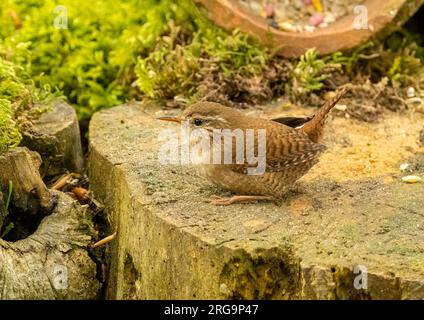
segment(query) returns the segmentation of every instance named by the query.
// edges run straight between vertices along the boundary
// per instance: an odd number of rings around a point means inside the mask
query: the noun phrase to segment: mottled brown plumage
[[[265,129],[266,135],[266,161],[265,173],[258,175],[247,175],[247,169],[253,166],[246,161],[242,163],[236,163],[235,138],[232,145],[233,149],[232,156],[233,160],[231,164],[200,164],[200,173],[215,184],[244,196],[237,196],[227,199],[217,199],[214,204],[225,205],[240,201],[281,198],[293,184],[297,180],[310,170],[310,168],[318,162],[318,156],[325,150],[325,146],[319,143],[322,134],[322,130],[328,113],[346,92],[346,88],[339,91],[335,96],[324,104],[313,116],[305,118],[278,118],[273,121],[249,116],[236,109],[225,107],[217,103],[207,102],[196,103],[184,111],[180,117],[162,117],[161,120],[168,120],[177,122],[188,121],[190,128],[201,128],[207,130],[212,138],[213,129],[228,129],[232,130],[241,129],[245,134],[247,129],[255,129],[255,141],[254,145],[255,155],[257,155],[258,147],[257,133],[259,129]]]

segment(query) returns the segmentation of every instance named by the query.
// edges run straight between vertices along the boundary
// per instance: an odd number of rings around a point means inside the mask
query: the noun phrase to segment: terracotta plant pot
[[[368,29],[356,29],[353,24],[357,16],[353,13],[339,19],[326,28],[319,28],[314,32],[302,33],[282,31],[271,27],[267,24],[266,19],[251,12],[240,4],[238,0],[194,0],[209,18],[221,27],[230,30],[237,28],[257,38],[266,45],[277,50],[280,55],[287,57],[297,57],[301,55],[309,48],[316,48],[319,54],[327,54],[341,50],[351,49],[365,42],[375,35],[386,35],[401,25],[417,11],[424,2],[424,0],[368,0],[363,3],[368,12]]]

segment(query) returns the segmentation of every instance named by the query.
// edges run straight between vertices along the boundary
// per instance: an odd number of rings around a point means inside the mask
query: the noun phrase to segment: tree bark
[[[43,210],[50,210],[53,204],[53,200],[50,193],[41,178],[38,170],[41,163],[40,157],[37,153],[29,151],[27,148],[19,147],[10,150],[0,155],[0,185],[3,195],[7,197],[10,181],[12,186],[12,199],[13,207],[34,215],[39,213]]]
[[[52,176],[60,174],[67,170],[73,172],[81,172],[83,168],[83,156],[78,119],[72,106],[61,100],[56,100],[52,102],[52,109],[42,114],[38,119],[34,120],[32,126],[23,133],[23,140],[21,144],[34,151],[37,151],[41,156],[43,163],[41,170],[43,176]]]
[[[0,299],[94,299],[99,297],[100,284],[96,277],[96,265],[87,254],[87,246],[91,240],[89,219],[84,208],[71,198],[62,192],[54,192],[59,201],[52,214],[43,219],[36,232],[25,239],[12,243],[0,239]]]

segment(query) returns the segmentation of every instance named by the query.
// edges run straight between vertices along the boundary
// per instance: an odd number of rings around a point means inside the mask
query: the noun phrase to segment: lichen
[[[276,248],[278,247],[267,250],[260,250],[250,253],[240,250],[237,255],[225,264],[220,275],[220,283],[226,287],[225,298],[230,299],[290,299],[297,298],[292,294],[300,289],[300,268],[299,261],[293,253],[291,248]]]

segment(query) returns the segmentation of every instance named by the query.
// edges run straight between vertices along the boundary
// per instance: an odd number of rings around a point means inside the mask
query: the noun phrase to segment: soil
[[[383,177],[387,183],[397,179],[402,173],[399,166],[404,163],[410,163],[409,168],[403,173],[412,173],[416,167],[415,162],[422,158],[418,155],[424,154],[424,148],[420,143],[420,133],[424,125],[423,115],[409,111],[399,113],[387,111],[382,112],[377,122],[371,124],[349,118],[348,111],[333,110],[333,115],[327,122],[324,143],[328,146],[328,150],[323,154],[319,163],[302,179],[309,180],[325,177],[338,182],[370,178]],[[314,109],[296,106],[286,107],[276,104],[264,112],[256,112],[272,118],[280,116],[304,116],[312,114]]]

